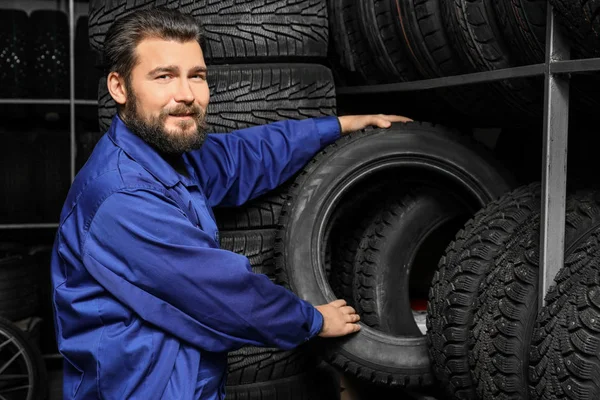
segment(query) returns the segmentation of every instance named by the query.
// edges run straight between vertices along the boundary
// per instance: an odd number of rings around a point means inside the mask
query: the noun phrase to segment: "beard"
[[[137,99],[131,88],[128,88],[129,95],[126,104],[121,108],[120,115],[124,123],[131,131],[160,152],[166,154],[180,154],[201,148],[206,138],[207,128],[204,111],[195,103],[191,105],[179,104],[178,106],[168,109],[163,109],[158,116],[151,116],[146,118],[139,112]],[[182,120],[177,123],[179,131],[175,131],[166,128],[166,120],[171,115],[185,115],[190,114],[191,119]],[[196,129],[188,133],[188,129],[195,124]]]

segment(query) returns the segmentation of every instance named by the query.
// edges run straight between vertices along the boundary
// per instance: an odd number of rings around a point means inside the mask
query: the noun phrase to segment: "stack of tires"
[[[540,185],[536,183],[520,187],[489,204],[469,220],[447,248],[435,274],[430,291],[427,321],[429,349],[435,375],[449,398],[456,399],[591,399],[600,397],[598,378],[600,349],[599,306],[597,295],[600,291],[598,276],[600,213],[600,193],[593,177],[589,176],[583,189],[573,189],[570,184],[566,205],[564,263],[545,298],[546,305],[538,312],[539,283],[541,192]],[[575,55],[595,55],[600,42],[597,27],[597,4],[554,0],[558,20],[567,30]],[[582,168],[580,160],[574,159],[576,166]],[[577,154],[586,153],[578,148]],[[588,168],[591,157],[587,157]]]

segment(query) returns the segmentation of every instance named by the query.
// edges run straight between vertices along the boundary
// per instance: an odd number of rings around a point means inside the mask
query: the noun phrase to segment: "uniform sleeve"
[[[211,206],[237,206],[268,191],[272,190],[288,179],[308,162],[320,149],[336,140],[341,135],[338,117],[323,117],[299,121],[287,120],[241,130],[228,134],[209,134],[202,148],[198,151],[187,153],[187,160],[195,171]]]
[[[284,288],[273,283],[265,276],[252,272],[247,258],[228,251],[215,248],[209,236],[189,222],[177,205],[164,194],[153,190],[137,189],[113,194],[104,201],[94,217],[84,244],[83,262],[87,270],[104,288],[146,321],[179,338],[207,351],[218,352],[228,351],[245,345],[268,346],[290,349],[310,339],[320,331],[323,322],[321,314],[311,305]]]

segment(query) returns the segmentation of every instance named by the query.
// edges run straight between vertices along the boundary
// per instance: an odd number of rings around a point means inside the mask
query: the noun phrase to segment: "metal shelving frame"
[[[337,93],[343,95],[415,91],[535,76],[544,76],[544,122],[542,180],[542,207],[540,233],[540,264],[538,302],[540,309],[544,304],[544,298],[564,260],[566,189],[567,145],[569,114],[569,84],[570,74],[587,72],[600,71],[600,58],[570,60],[570,50],[568,42],[557,25],[553,7],[548,3],[546,39],[546,55],[544,63],[490,71],[424,80],[398,83],[337,88]]]
[[[69,131],[70,139],[70,177],[71,181],[74,179],[76,171],[76,142],[75,121],[76,115],[75,106],[97,106],[98,100],[80,99],[75,99],[75,0],[68,0],[67,5],[68,10],[69,36],[69,98],[61,99],[38,99],[34,98],[14,99],[0,99],[0,106],[4,104],[17,105],[68,105],[70,109],[69,112],[69,123],[70,127]],[[58,226],[58,222],[54,223],[20,223],[0,224],[0,230],[50,229],[56,229]]]

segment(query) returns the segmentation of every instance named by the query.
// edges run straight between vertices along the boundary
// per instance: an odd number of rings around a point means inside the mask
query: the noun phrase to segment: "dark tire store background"
[[[216,135],[281,120],[374,113],[406,115],[415,122],[393,124],[388,130],[369,128],[346,135],[319,152],[300,172],[276,189],[239,207],[214,209],[222,248],[247,256],[255,273],[263,274],[316,306],[342,297],[361,314],[361,332],[341,339],[315,339],[291,351],[246,347],[228,354],[227,400],[355,400],[388,399],[473,400],[600,399],[600,203],[596,162],[600,137],[596,123],[600,100],[600,39],[600,0],[0,0],[0,373],[0,400],[62,400],[62,361],[54,334],[49,258],[61,208],[73,177],[86,162],[117,110],[107,90],[101,55],[107,30],[113,21],[139,10],[162,6],[189,13],[202,25],[211,99],[206,120]],[[548,7],[553,6],[558,33],[569,45],[571,59],[589,59],[589,72],[570,74],[567,188],[565,217],[564,262],[542,304],[538,304],[544,189],[542,181],[545,105]],[[455,85],[457,75],[471,77],[514,67],[521,72],[538,65],[538,72]],[[389,86],[423,81],[434,82],[426,89]]]

